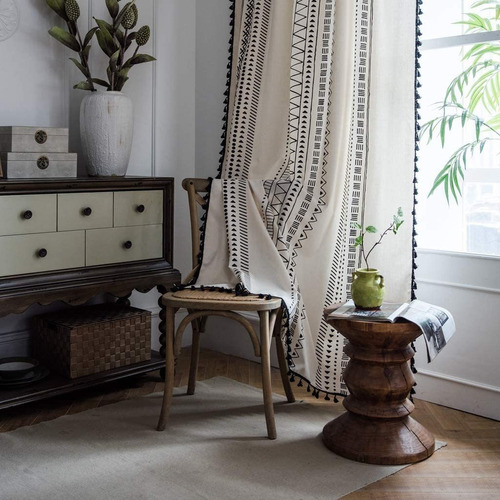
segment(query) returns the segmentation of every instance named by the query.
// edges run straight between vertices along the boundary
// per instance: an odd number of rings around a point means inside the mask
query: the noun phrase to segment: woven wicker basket
[[[104,304],[100,305],[73,308],[63,311],[35,317],[34,350],[34,357],[54,371],[70,378],[76,378],[151,359],[151,312],[116,304]]]

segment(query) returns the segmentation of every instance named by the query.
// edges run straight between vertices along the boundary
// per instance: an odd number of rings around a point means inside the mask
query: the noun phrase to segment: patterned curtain
[[[359,264],[351,223],[357,222],[385,226],[400,205],[406,216],[405,230],[379,250],[377,264],[386,278],[387,300],[402,301],[410,298],[412,269],[412,226],[415,124],[414,92],[416,0],[235,0],[234,5],[232,56],[230,67],[223,158],[218,178],[212,182],[201,269],[196,284],[230,288],[242,286],[251,292],[282,296],[288,312],[282,340],[287,344],[290,373],[309,383],[315,393],[346,394],[341,372],[348,361],[343,353],[344,339],[322,319],[323,308],[348,299],[352,273]]]

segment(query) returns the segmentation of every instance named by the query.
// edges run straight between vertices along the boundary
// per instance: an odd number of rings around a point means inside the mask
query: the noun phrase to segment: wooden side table
[[[357,461],[375,464],[393,465],[413,463],[424,460],[434,454],[435,440],[430,432],[410,416],[415,406],[407,398],[415,381],[408,362],[414,355],[414,351],[409,344],[421,334],[419,327],[409,322],[399,323],[383,323],[334,319],[327,322],[349,340],[343,351],[351,358],[344,372],[344,379],[350,393],[344,400],[343,404],[347,412],[327,424],[323,430],[323,441],[328,448],[341,456]]]

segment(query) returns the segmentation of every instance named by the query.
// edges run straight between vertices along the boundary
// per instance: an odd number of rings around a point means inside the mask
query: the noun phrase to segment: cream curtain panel
[[[379,248],[376,263],[386,278],[386,299],[393,302],[410,299],[412,268],[412,224],[415,130],[415,62],[416,0],[236,0],[234,4],[234,27],[224,154],[219,176],[212,183],[201,269],[196,284],[233,288],[240,283],[251,292],[282,297],[289,313],[282,335],[287,346],[290,372],[307,382],[316,393],[346,394],[342,371],[347,361],[343,352],[344,339],[321,319],[324,307],[348,299],[352,273],[359,264],[351,223],[363,221],[381,228],[388,225],[400,205],[406,217],[402,232]]]

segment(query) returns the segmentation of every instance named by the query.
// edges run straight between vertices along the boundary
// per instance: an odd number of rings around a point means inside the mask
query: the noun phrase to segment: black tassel
[[[307,386],[307,391],[308,393],[312,391],[311,390],[309,383]]]
[[[340,402],[339,401],[336,395],[334,397],[334,402],[336,403]]]
[[[297,385],[298,387],[302,387],[303,386],[303,382],[302,379],[300,379],[298,384]]]

